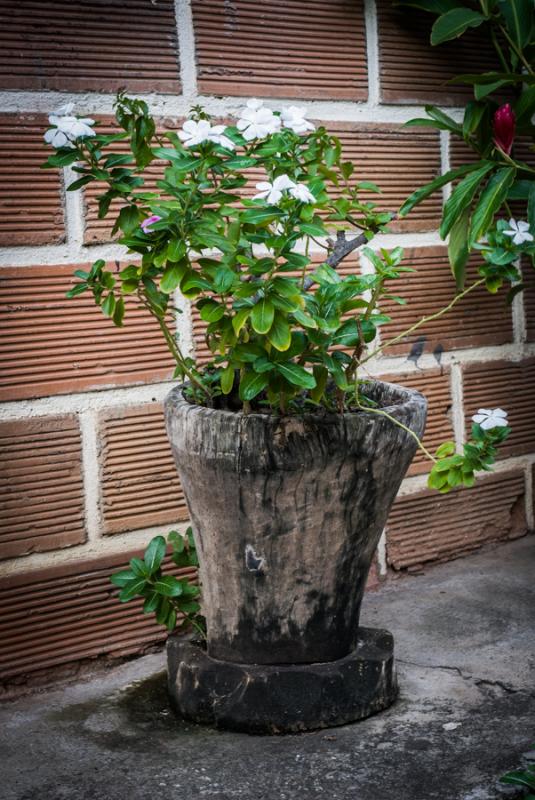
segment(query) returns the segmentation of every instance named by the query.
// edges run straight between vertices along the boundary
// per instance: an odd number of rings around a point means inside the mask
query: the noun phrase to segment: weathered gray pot
[[[417,447],[414,438],[387,418],[368,411],[342,415],[311,414],[281,418],[269,415],[236,413],[191,405],[183,398],[181,386],[170,392],[165,403],[168,434],[189,509],[200,560],[200,575],[208,633],[207,656],[234,663],[265,664],[297,664],[332,661],[343,658],[356,648],[361,600],[371,562],[394,498]],[[375,382],[365,391],[380,407],[420,436],[425,426],[426,400],[420,393],[392,384]]]

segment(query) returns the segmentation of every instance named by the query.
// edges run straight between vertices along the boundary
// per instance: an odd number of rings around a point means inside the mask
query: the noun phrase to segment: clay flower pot
[[[382,415],[363,411],[341,415],[323,413],[282,417],[258,413],[246,414],[191,405],[177,386],[165,400],[167,430],[192,521],[200,563],[200,576],[208,635],[206,650],[178,638],[169,640],[170,690],[181,712],[190,718],[246,730],[267,731],[297,730],[342,723],[365,716],[391,703],[396,693],[391,636],[386,632],[359,628],[359,611],[371,561],[394,499],[417,447],[413,437]],[[425,426],[426,400],[420,393],[390,383],[372,382],[366,392],[383,410],[421,437]],[[293,709],[296,690],[308,693]],[[312,696],[320,686],[323,700],[314,704]]]

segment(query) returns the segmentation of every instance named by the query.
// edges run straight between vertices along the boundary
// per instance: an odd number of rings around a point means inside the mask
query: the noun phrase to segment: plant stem
[[[416,323],[406,330],[395,337],[382,344],[363,359],[359,364],[364,364],[376,355],[383,351],[385,348],[397,343],[416,330],[421,326],[440,317],[451,310],[457,303],[476,288],[485,283],[485,278],[481,278],[472,284],[462,292],[456,295],[448,305],[437,312],[422,318]]]
[[[357,397],[357,404],[360,409],[366,412],[374,413],[385,417],[409,434],[416,440],[418,447],[432,462],[436,463],[437,459],[429,452],[415,432],[395,418],[386,412],[380,409],[376,409],[362,406]]]
[[[512,50],[516,53],[518,57],[530,75],[534,74],[530,64],[525,57],[521,49],[519,49],[513,39],[509,35],[504,27],[500,24],[499,26],[502,33],[503,34]]]

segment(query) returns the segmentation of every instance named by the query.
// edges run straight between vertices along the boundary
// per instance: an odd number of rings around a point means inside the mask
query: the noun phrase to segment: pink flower
[[[515,134],[515,124],[516,120],[514,112],[508,102],[495,111],[493,122],[494,140],[495,145],[505,154],[510,155]]]
[[[141,222],[140,226],[145,234],[150,233],[151,231],[151,227],[149,227],[162,219],[159,215],[152,215]]]

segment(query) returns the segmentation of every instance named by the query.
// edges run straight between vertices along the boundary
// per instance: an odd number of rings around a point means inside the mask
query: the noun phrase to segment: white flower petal
[[[255,111],[263,107],[263,100],[261,100],[254,98],[252,98],[247,101],[246,105],[248,106],[246,107]]]
[[[521,232],[525,232],[529,231],[529,224],[527,221],[519,220],[517,224],[518,230]]]
[[[63,105],[55,111],[56,116],[65,116],[71,114],[75,106],[76,105],[72,102]]]
[[[296,186],[295,182],[291,180],[287,174],[283,174],[275,178],[273,182],[273,187],[277,190],[281,191],[294,188]]]
[[[498,409],[494,409],[492,413],[497,416],[503,417],[507,417],[508,413],[508,412],[500,408],[496,408]]]

